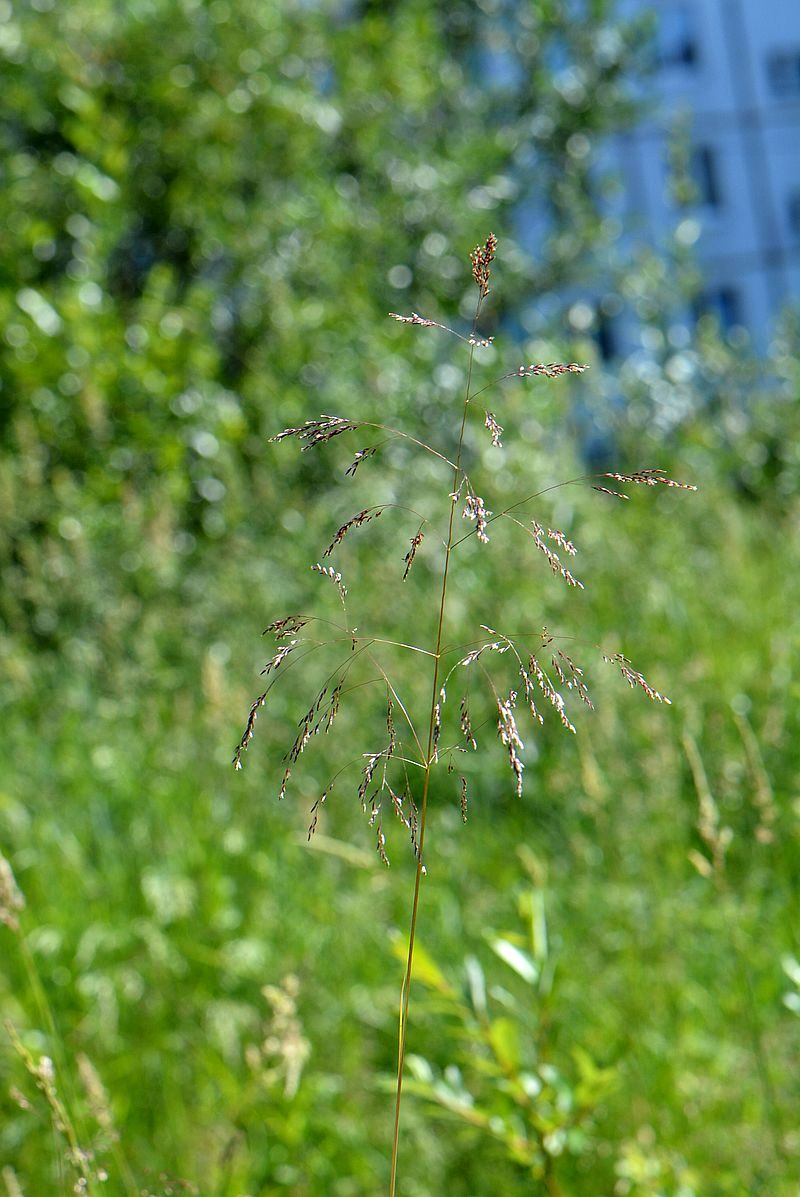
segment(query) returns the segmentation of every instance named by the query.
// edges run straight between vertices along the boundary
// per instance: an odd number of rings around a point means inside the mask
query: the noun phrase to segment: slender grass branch
[[[433,742],[439,687],[442,643],[450,562],[452,551],[456,501],[455,496],[459,489],[464,436],[470,399],[470,392],[475,346],[470,344],[469,367],[454,471],[447,540],[443,564],[428,726],[428,738],[420,817],[420,825],[413,899],[410,922],[407,961],[400,1002],[398,1058],[389,1196],[395,1197],[396,1190],[401,1104],[406,1049],[408,1012],[421,883],[424,870],[424,842],[427,823],[427,809],[433,754]],[[478,301],[473,328],[477,325],[482,295]]]

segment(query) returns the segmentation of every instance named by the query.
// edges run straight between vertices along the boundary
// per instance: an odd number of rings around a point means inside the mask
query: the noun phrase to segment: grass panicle
[[[583,374],[588,367],[572,361],[524,364],[477,388],[475,351],[494,344],[478,328],[498,245],[493,233],[469,255],[477,297],[472,328],[463,332],[419,314],[388,313],[400,325],[447,332],[463,344],[468,357],[463,401],[453,416],[455,452],[430,444],[410,431],[381,423],[324,414],[278,433],[272,440],[296,439],[304,452],[366,427],[379,432],[379,440],[358,450],[345,472],[350,477],[397,438],[434,458],[444,475],[440,513],[414,511],[420,522],[403,557],[402,581],[409,577],[427,525],[440,531],[439,578],[429,598],[436,633],[428,643],[398,642],[344,624],[325,642],[308,636],[309,616],[285,615],[267,626],[280,645],[262,672],[271,676],[270,686],[253,702],[233,762],[238,769],[252,740],[257,715],[280,673],[326,644],[347,646],[347,653],[311,701],[284,756],[286,766],[278,796],[283,799],[290,774],[319,732],[330,732],[343,695],[352,687],[362,692],[378,680],[386,693],[386,741],[350,761],[333,777],[311,806],[308,839],[313,838],[334,785],[345,771],[359,768],[356,796],[375,835],[379,859],[389,864],[383,804],[407,831],[416,863],[404,976],[400,997],[397,1070],[389,1186],[390,1197],[396,1197],[401,1103],[408,1031],[409,999],[422,878],[426,875],[425,837],[432,770],[446,759],[448,772],[453,770],[453,752],[478,751],[468,692],[460,700],[453,745],[448,748],[447,684],[455,674],[485,680],[495,713],[497,736],[506,754],[517,796],[523,796],[524,742],[517,720],[520,693],[535,729],[544,725],[548,709],[565,730],[575,734],[566,699],[594,708],[583,669],[561,645],[566,638],[542,628],[507,634],[484,623],[472,645],[451,645],[448,639],[448,597],[456,553],[470,538],[487,547],[491,523],[503,517],[530,537],[552,573],[574,590],[585,589],[561,558],[575,558],[578,549],[566,533],[534,518],[526,521],[515,515],[525,504],[563,486],[583,483],[601,492],[627,501],[625,486],[667,487],[694,491],[693,485],[671,479],[660,467],[586,475],[559,483],[548,483],[499,511],[491,511],[466,467],[469,430],[476,396],[514,380],[556,380]],[[382,654],[384,648],[412,652],[429,664],[429,699],[420,712],[400,699],[404,686]],[[363,507],[338,527],[321,556],[330,559],[352,531],[373,523],[388,506]],[[654,703],[669,703],[621,653],[606,654],[597,646],[603,660],[617,667],[629,687],[641,689]],[[483,422],[494,450],[502,450],[504,429],[494,410],[483,410]],[[335,584],[344,609],[347,591],[337,565],[316,563],[310,568]],[[467,822],[468,780],[459,776],[460,817]],[[363,665],[374,671],[366,679],[347,681]],[[464,520],[472,526],[466,534],[456,533]],[[517,661],[509,679],[506,662]],[[434,561],[435,542],[426,565]]]

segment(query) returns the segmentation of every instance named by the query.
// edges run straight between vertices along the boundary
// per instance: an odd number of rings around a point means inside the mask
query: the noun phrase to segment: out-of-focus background
[[[506,382],[487,401],[505,429],[503,451],[491,448],[480,414],[466,436],[470,467],[490,508],[588,471],[657,467],[698,484],[698,493],[638,487],[626,503],[581,486],[552,491],[529,514],[576,541],[577,594],[509,530],[455,558],[451,637],[474,640],[479,625],[564,633],[594,697],[595,711],[569,706],[575,737],[554,720],[524,728],[526,795],[519,801],[487,700],[477,754],[454,762],[469,778],[468,824],[462,826],[458,776],[441,769],[433,784],[399,1191],[405,1195],[795,1195],[800,1177],[798,571],[800,270],[800,12],[782,0],[387,2],[0,0],[0,325],[0,649],[3,673],[0,790],[0,1003],[10,1028],[0,1051],[0,1176],[10,1197],[73,1192],[370,1196],[386,1188],[398,996],[414,861],[402,826],[386,817],[388,871],[357,800],[358,769],[341,774],[308,847],[309,808],[344,763],[383,746],[386,700],[372,687],[349,695],[332,735],[313,741],[278,803],[284,752],[336,659],[322,653],[285,672],[262,713],[240,774],[229,763],[274,644],[259,639],[269,621],[300,611],[341,618],[335,588],[309,570],[342,522],[372,502],[400,502],[441,520],[451,479],[397,441],[345,476],[364,431],[305,453],[267,438],[322,413],[387,423],[449,450],[467,359],[445,334],[386,319],[413,310],[468,332],[475,300],[467,255],[492,229],[500,240],[476,367],[487,381],[523,362],[586,361],[584,376]],[[439,562],[431,535],[404,584],[401,561],[420,519],[394,510],[348,536],[333,559],[349,586],[348,613],[361,630],[432,643]],[[603,665],[594,646],[626,654],[673,706],[652,704]],[[424,692],[415,657],[384,656],[402,693]],[[491,663],[496,685],[508,688],[504,657]]]

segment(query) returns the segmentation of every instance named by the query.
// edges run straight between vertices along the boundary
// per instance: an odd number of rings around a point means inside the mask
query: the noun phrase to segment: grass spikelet
[[[692,491],[698,490],[695,485],[675,480],[666,476],[664,469],[648,468],[629,473],[608,472],[598,476],[621,482],[651,486],[662,485],[669,487]]]
[[[490,263],[494,260],[497,247],[497,237],[491,232],[483,246],[477,246],[470,255],[472,267],[473,278],[478,288],[481,300],[489,294]]]
[[[474,736],[470,717],[467,698],[465,697],[461,699],[460,708],[460,725],[462,736],[473,751],[477,751],[477,743]]]
[[[514,715],[514,710],[518,692],[511,690],[508,699],[503,699],[498,696],[496,700],[499,717],[497,727],[501,742],[508,750],[510,765],[516,780],[516,793],[518,797],[522,797],[524,764],[518,754],[518,750],[524,750],[524,745],[519,735]]]
[[[411,539],[411,546],[404,559],[405,564],[405,568],[402,576],[404,581],[407,579],[414,562],[417,550],[422,542],[424,535],[420,530]]]
[[[273,442],[279,442],[288,438],[298,438],[302,443],[302,452],[325,443],[343,433],[357,429],[359,425],[341,417],[324,415],[315,420],[309,420],[299,427],[289,427],[269,439]]]
[[[489,430],[491,439],[492,446],[498,448],[502,448],[502,441],[501,439],[504,429],[498,422],[493,412],[487,411],[485,414],[485,427]]]
[[[284,772],[280,785],[278,800],[281,801],[285,798],[286,792],[287,784],[291,775],[291,768],[287,767]]]
[[[343,582],[341,573],[331,566],[327,567],[317,563],[311,566],[312,572],[317,572],[333,581],[338,591],[343,604],[347,596],[347,589]]]
[[[306,618],[292,615],[280,620],[275,621],[267,626],[262,634],[263,636],[273,632],[277,641],[287,637],[296,635],[310,621]]]
[[[608,663],[617,665],[623,677],[632,688],[641,688],[652,701],[664,704],[671,705],[671,700],[650,686],[642,674],[632,668],[630,660],[620,652],[610,656],[603,654],[603,660]]]
[[[574,557],[577,553],[577,549],[570,539],[568,539],[564,533],[558,529],[548,528],[547,533],[548,538],[552,540],[556,543],[569,555]]]
[[[562,685],[566,685],[567,688],[576,692],[583,703],[593,710],[593,705],[586,685],[583,680],[583,670],[576,666],[572,658],[560,650],[551,658],[554,670]]]
[[[366,447],[355,454],[352,464],[344,471],[346,476],[354,477],[359,466],[366,460],[373,456],[377,453],[377,448],[373,447]]]
[[[425,327],[445,327],[434,321],[423,317],[415,312],[408,316],[393,312],[389,312],[389,317],[401,323]]]
[[[335,548],[339,545],[350,530],[355,527],[360,527],[369,522],[380,517],[383,512],[383,508],[375,508],[371,509],[364,509],[340,526],[329,545],[322,554],[323,558],[329,557]]]
[[[531,655],[529,659],[529,669],[534,676],[544,696],[553,707],[558,715],[561,723],[568,730],[575,734],[576,730],[566,713],[564,700],[562,696],[555,688],[549,678],[544,672],[535,656]]]
[[[300,641],[293,639],[290,643],[282,646],[267,663],[260,672],[265,676],[278,669],[281,665],[295,649]]]
[[[517,377],[523,378],[538,377],[556,378],[568,374],[577,374],[585,372],[589,368],[587,364],[569,363],[533,363],[529,365],[520,365],[515,373]]]
[[[534,681],[529,671],[525,669],[524,665],[520,659],[519,666],[519,671],[524,683],[526,699],[530,712],[534,720],[540,725],[544,725],[544,718],[538,710],[536,704],[535,698],[536,692]]]
[[[486,532],[487,523],[492,513],[485,508],[484,499],[470,491],[467,496],[461,517],[474,521],[476,526],[475,531],[478,539],[481,543],[488,544],[489,538]]]
[[[611,489],[601,485],[593,485],[592,488],[600,493],[606,494],[612,497],[627,501],[631,497],[621,492]]]
[[[564,566],[556,553],[547,544],[544,539],[544,528],[534,519],[532,523],[534,543],[546,558],[553,573],[564,578],[568,585],[580,589],[584,589],[583,583],[576,579],[569,569]]]

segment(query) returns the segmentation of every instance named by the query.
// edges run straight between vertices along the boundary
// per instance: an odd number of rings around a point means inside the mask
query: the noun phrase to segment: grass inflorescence
[[[290,656],[293,663],[327,643],[343,647],[342,658],[301,718],[294,742],[286,750],[279,796],[284,798],[291,771],[315,736],[329,733],[342,700],[363,687],[350,679],[356,661],[369,661],[385,694],[385,741],[355,758],[335,775],[312,804],[308,837],[315,835],[322,810],[341,774],[353,765],[360,772],[355,794],[374,831],[380,860],[389,863],[384,814],[396,816],[408,834],[416,862],[405,971],[400,1000],[397,1073],[389,1193],[396,1193],[401,1103],[407,1040],[409,999],[422,877],[426,874],[425,841],[431,773],[446,757],[451,771],[453,751],[443,739],[449,691],[476,669],[490,694],[497,736],[506,754],[516,795],[523,796],[524,742],[517,720],[519,709],[526,709],[535,730],[550,714],[570,733],[577,731],[567,711],[567,693],[589,708],[594,707],[583,669],[562,646],[574,640],[541,627],[511,634],[482,622],[468,650],[448,642],[448,593],[453,555],[470,538],[488,547],[494,522],[502,519],[521,530],[544,557],[551,572],[574,591],[585,586],[563,562],[577,557],[577,547],[564,531],[536,519],[524,509],[537,498],[562,486],[581,485],[626,501],[625,486],[666,487],[695,490],[691,484],[674,480],[658,468],[591,474],[544,486],[494,512],[466,469],[465,436],[478,396],[511,380],[556,380],[585,373],[587,366],[576,362],[525,363],[475,389],[476,349],[490,348],[495,338],[481,337],[478,327],[497,249],[494,233],[469,254],[477,296],[472,328],[464,333],[419,314],[388,313],[394,321],[419,329],[441,331],[461,342],[468,357],[464,399],[453,415],[455,452],[449,453],[412,433],[385,423],[325,414],[279,432],[272,440],[297,439],[303,452],[322,446],[342,435],[369,429],[381,434],[381,443],[359,448],[345,474],[351,477],[389,441],[400,438],[438,461],[450,483],[442,488],[444,527],[429,539],[441,545],[430,604],[436,630],[430,643],[403,643],[360,631],[349,621],[346,584],[337,566],[315,563],[310,568],[335,584],[345,619],[327,639],[312,634],[322,622],[300,612],[280,617],[266,628],[279,644],[262,671],[271,680],[253,703],[233,761],[238,770],[253,737],[256,719]],[[429,698],[421,710],[403,702],[401,679],[391,674],[378,655],[383,644],[420,655],[429,673]],[[598,645],[597,656],[618,668],[624,680],[656,703],[670,703],[621,652],[605,653]],[[360,509],[336,529],[321,557],[329,559],[350,533],[371,523],[395,504],[388,503]],[[421,521],[398,565],[399,579],[406,582],[428,530],[437,529],[437,513],[418,513]],[[477,731],[470,713],[470,691],[466,684],[459,695],[457,750],[477,751]],[[494,411],[484,410],[482,420],[494,449],[502,449],[504,430]],[[460,775],[458,794],[463,821],[468,814],[468,782]],[[502,682],[487,662],[503,657]]]

